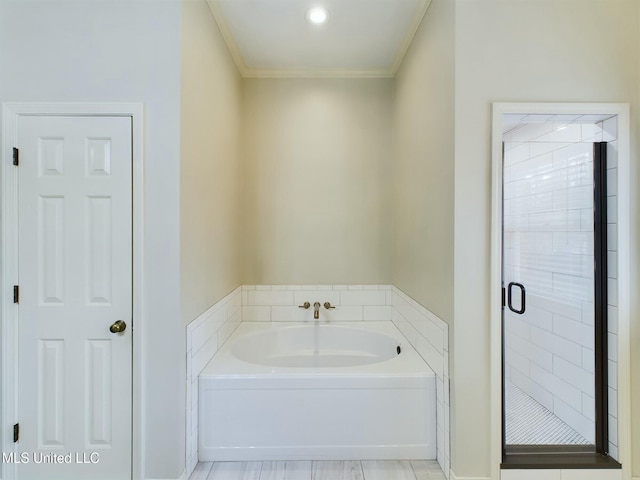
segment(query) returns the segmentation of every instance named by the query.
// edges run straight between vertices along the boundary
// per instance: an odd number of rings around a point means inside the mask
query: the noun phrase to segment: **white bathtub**
[[[337,325],[272,322],[243,322],[202,372],[199,379],[199,460],[205,461],[244,460],[436,459],[436,410],[435,375],[391,322],[357,322]]]

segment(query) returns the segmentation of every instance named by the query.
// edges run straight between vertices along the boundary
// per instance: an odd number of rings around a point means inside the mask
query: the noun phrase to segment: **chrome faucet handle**
[[[324,304],[324,308],[327,309],[335,309],[336,307],[331,305],[331,303],[329,302],[325,302]]]
[[[302,304],[304,305],[300,305],[297,307],[306,309],[310,308],[311,305],[310,302],[307,301]]]

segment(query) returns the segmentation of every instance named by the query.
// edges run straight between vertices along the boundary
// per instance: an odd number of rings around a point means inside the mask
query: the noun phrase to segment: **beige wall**
[[[433,0],[395,79],[394,117],[393,202],[393,235],[392,254],[393,284],[450,324],[453,320],[453,257],[454,141],[454,54],[453,42],[454,3],[449,0]]]
[[[368,79],[255,79],[244,82],[243,179],[243,217],[244,257],[243,284],[389,284],[391,279],[390,268],[390,195],[392,81]]]
[[[452,468],[457,476],[486,476],[490,473],[489,428],[489,293],[491,126],[491,103],[495,101],[626,102],[632,105],[632,148],[634,191],[638,190],[637,150],[639,75],[638,4],[635,0],[544,0],[530,1],[494,0],[458,0],[456,4],[455,49],[456,84],[455,153],[455,289],[453,385],[452,398],[455,412],[452,421]],[[637,348],[633,360],[633,375],[636,394],[640,380],[640,360]],[[640,444],[640,420],[636,395],[634,436],[636,453]],[[632,345],[638,346],[638,308],[634,304]],[[633,198],[632,218],[638,219],[638,198]],[[640,474],[640,458],[636,454],[634,475]],[[637,273],[630,288],[633,293],[638,291]],[[635,257],[631,262],[637,272],[638,263]],[[637,242],[632,245],[632,251],[637,251]],[[631,227],[637,233],[637,223]]]
[[[240,249],[240,122],[242,91],[241,79],[205,0],[191,0],[182,3],[181,159],[180,183],[181,253],[181,309],[183,322],[188,323],[235,288],[241,283]]]

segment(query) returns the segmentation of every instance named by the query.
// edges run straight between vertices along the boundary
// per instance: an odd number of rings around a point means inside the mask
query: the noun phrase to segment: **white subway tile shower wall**
[[[593,255],[592,170],[591,154],[593,141],[609,141],[609,204],[615,206],[615,121],[611,119],[596,125],[562,125],[546,124],[528,125],[505,135],[505,150],[504,187],[505,282],[514,281],[525,284],[527,289],[527,312],[523,315],[516,315],[507,310],[505,316],[507,343],[505,376],[512,382],[590,441],[594,440],[593,345]],[[609,270],[610,311],[609,344],[615,343],[615,266]],[[609,218],[609,257],[615,257],[615,208],[611,208],[613,214]],[[610,387],[610,419],[615,426],[616,390]],[[609,450],[617,456],[617,440],[613,428]],[[615,370],[615,358],[610,363],[610,370]]]
[[[242,320],[242,301],[241,288],[238,287],[186,326],[187,355],[186,360],[187,365],[186,406],[186,468],[187,478],[191,475],[198,461],[198,375]]]
[[[388,285],[245,285],[235,290],[213,306],[187,326],[187,444],[186,448],[187,475],[191,474],[198,461],[198,399],[197,390],[199,373],[241,321],[313,321],[313,311],[297,308],[306,301],[323,303],[329,301],[338,308],[330,310],[321,307],[320,319],[326,321],[393,321],[437,375],[437,460],[448,479],[450,459],[449,442],[449,384],[448,327],[443,321],[396,288]]]

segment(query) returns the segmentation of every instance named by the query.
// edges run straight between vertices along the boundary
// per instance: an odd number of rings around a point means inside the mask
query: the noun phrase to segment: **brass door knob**
[[[117,321],[113,323],[110,327],[111,334],[112,333],[120,333],[125,331],[127,326],[125,322],[121,320],[117,320]]]

